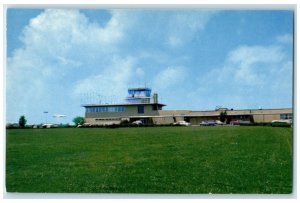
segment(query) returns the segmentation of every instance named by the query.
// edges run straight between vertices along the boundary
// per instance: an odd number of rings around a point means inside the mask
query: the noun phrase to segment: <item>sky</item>
[[[293,90],[293,10],[256,10],[160,9],[112,9],[108,10],[94,9],[40,9],[8,8],[6,15],[6,95],[6,123],[17,123],[20,116],[25,115],[28,123],[72,123],[72,119],[77,116],[84,116],[84,109],[81,105],[87,103],[120,103],[127,94],[128,87],[151,87],[153,92],[158,93],[159,101],[167,105],[163,109],[208,110],[223,107],[236,109],[263,108],[292,108]],[[54,114],[65,114],[66,118],[53,118]]]

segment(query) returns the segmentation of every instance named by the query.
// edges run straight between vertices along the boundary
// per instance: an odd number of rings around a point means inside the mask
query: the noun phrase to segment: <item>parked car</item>
[[[240,125],[240,121],[238,120],[233,120],[235,121],[231,121],[230,124],[231,125]]]
[[[292,120],[290,119],[283,119],[281,120],[273,120],[272,123],[283,123],[292,124]]]
[[[242,124],[250,124],[252,122],[244,120],[239,120],[239,123]]]
[[[189,126],[192,125],[188,122],[184,121],[178,121],[172,124],[175,125],[180,125],[185,126]]]
[[[217,120],[215,121],[217,125],[224,125],[224,123],[219,120]]]
[[[208,126],[208,122],[206,121],[202,121],[202,123],[201,121],[199,125],[202,126]]]
[[[142,120],[137,120],[133,122],[132,123],[132,124],[141,125],[143,124]]]
[[[217,125],[216,121],[212,120],[207,120],[209,121],[202,121],[200,124],[200,126],[213,126]]]

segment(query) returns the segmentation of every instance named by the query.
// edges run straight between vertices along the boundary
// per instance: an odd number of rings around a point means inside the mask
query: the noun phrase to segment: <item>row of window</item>
[[[86,107],[86,113],[105,112],[123,112],[125,111],[125,107],[123,106],[113,106],[111,107]],[[137,106],[137,113],[142,114],[146,113],[145,112],[145,107],[141,105]],[[160,106],[154,105],[152,107],[153,112],[154,111],[161,110],[162,108]]]
[[[88,113],[103,112],[123,112],[125,111],[125,107],[123,106],[118,106],[116,107],[86,107],[86,112]]]
[[[284,119],[282,120],[287,119],[292,119],[293,118],[292,113],[287,113],[289,114],[280,114],[280,119]]]
[[[119,118],[98,118],[94,120],[98,121],[102,121],[115,120],[122,120]]]

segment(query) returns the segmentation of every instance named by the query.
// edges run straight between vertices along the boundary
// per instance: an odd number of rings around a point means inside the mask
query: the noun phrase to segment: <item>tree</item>
[[[224,112],[220,112],[220,121],[224,123],[227,117],[227,112],[226,111]]]
[[[24,115],[22,115],[21,117],[20,115],[19,122],[19,126],[22,128],[24,128],[26,124],[27,121]]]
[[[78,116],[74,118],[73,121],[74,122],[76,126],[81,125],[85,124],[84,123],[84,118],[79,116]]]

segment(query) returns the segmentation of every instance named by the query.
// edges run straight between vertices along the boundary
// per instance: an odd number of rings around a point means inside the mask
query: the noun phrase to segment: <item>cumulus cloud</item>
[[[187,69],[179,65],[179,67],[168,67],[159,72],[155,78],[153,85],[156,88],[154,89],[158,89],[162,90],[170,88],[172,86],[176,86],[180,85],[181,81],[182,83],[187,75],[185,71]]]
[[[40,118],[40,115],[45,109],[49,111],[62,111],[72,113],[71,109],[77,106],[80,108],[79,102],[73,94],[81,87],[76,86],[78,80],[91,75],[99,75],[106,72],[114,76],[114,80],[124,81],[127,73],[114,69],[115,73],[111,73],[109,69],[116,64],[113,56],[118,54],[116,47],[123,39],[127,24],[123,22],[125,17],[124,12],[111,11],[111,17],[108,21],[105,26],[90,22],[88,18],[77,10],[69,9],[47,9],[35,18],[31,19],[29,24],[25,27],[21,36],[20,36],[23,46],[13,52],[12,56],[7,59],[6,77],[7,99],[7,111],[8,121],[16,121],[21,114],[25,114],[29,116],[29,123],[31,118]],[[124,65],[121,59],[120,65]],[[105,85],[110,84],[107,81]]]
[[[104,71],[97,75],[93,75],[77,82],[74,88],[74,93],[80,95],[89,92],[96,92],[100,94],[104,100],[112,97],[118,98],[122,98],[125,96],[127,85],[130,81],[132,77],[132,72],[134,72],[133,67],[134,63],[134,59],[131,57],[125,59],[115,58],[112,64],[108,67]]]
[[[212,70],[198,78],[199,87],[196,91],[189,94],[189,97],[194,99],[200,95],[206,100],[202,105],[208,108],[213,108],[221,104],[227,107],[244,108],[257,108],[262,105],[270,107],[273,105],[275,106],[282,106],[292,99],[292,75],[293,65],[283,46],[266,46],[254,45],[252,46],[240,46],[230,51],[221,68],[212,69]],[[214,96],[214,100],[212,101],[209,96],[213,92],[218,96]],[[267,98],[272,99],[272,101],[265,99],[262,102],[261,98]],[[278,95],[285,95],[285,98],[279,98]],[[250,102],[253,106],[244,106],[249,105]]]
[[[282,53],[281,47],[277,46],[260,46],[256,45],[254,46],[241,46],[237,48],[229,53],[229,61],[251,65],[251,64],[259,62],[263,62],[272,63],[281,61],[284,56],[283,51]]]
[[[121,29],[122,25],[119,18],[120,16],[116,11],[105,27],[101,27],[101,26],[95,23],[91,23],[86,17],[77,10],[59,9],[49,9],[44,12],[35,18],[31,20],[29,25],[25,28],[23,37],[22,38],[23,43],[27,46],[34,44],[40,44],[39,48],[43,49],[44,47],[49,41],[59,43],[61,49],[55,49],[63,53],[68,48],[70,48],[66,42],[72,42],[72,44],[89,44],[93,43],[110,44],[114,44],[119,41],[122,37],[122,33]],[[53,46],[50,48],[54,48]],[[91,40],[94,39],[95,41]]]
[[[200,32],[204,30],[206,26],[213,17],[218,13],[217,11],[201,10],[156,10],[154,16],[153,14],[154,12],[150,10],[136,10],[128,13],[128,16],[130,16],[130,22],[133,22],[138,29],[129,30],[132,44],[139,48],[140,46],[139,42],[145,42],[141,45],[151,47],[152,44],[158,45],[169,49],[178,48],[182,47],[193,40]]]
[[[229,64],[225,66],[223,71],[229,72],[235,81],[243,81],[243,85],[255,85],[263,83],[267,73],[265,70],[271,70],[272,68],[271,66],[282,61],[285,55],[283,52],[281,47],[275,46],[270,46],[266,47],[262,46],[241,46],[230,52],[228,58],[227,64]]]
[[[186,43],[190,42],[195,36],[198,32],[202,31],[213,16],[217,14],[219,12],[213,11],[205,11],[199,12],[195,11],[183,12],[178,11],[178,12],[172,14],[171,16],[172,20],[168,22],[167,28],[168,28],[167,32],[166,43],[172,47],[180,47]]]
[[[282,62],[286,61],[286,54],[281,47],[277,46],[256,46],[240,46],[233,50],[229,53],[224,65],[222,69],[213,72],[215,76],[219,81],[226,80],[231,78],[231,81],[244,86],[252,86],[261,85],[270,82],[263,79],[270,78],[270,74],[278,71]]]
[[[222,67],[220,68],[213,69],[209,72],[207,74],[205,78],[201,78],[201,80],[205,80],[207,78],[212,78],[219,83],[229,80],[233,83],[236,83],[245,86],[250,86],[261,85],[267,81],[264,80],[272,69],[276,69],[278,64],[282,62],[286,56],[284,52],[281,47],[275,46],[261,46],[255,45],[253,46],[241,46],[234,49],[230,51]]]

